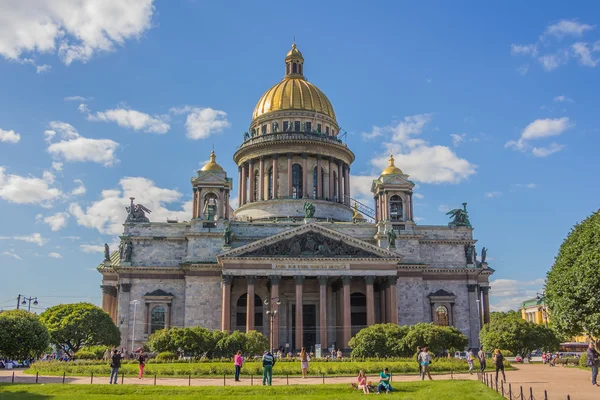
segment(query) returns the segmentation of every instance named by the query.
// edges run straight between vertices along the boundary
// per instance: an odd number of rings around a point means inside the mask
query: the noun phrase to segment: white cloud
[[[226,128],[231,126],[227,119],[227,113],[223,111],[206,108],[187,106],[172,108],[170,112],[177,115],[183,114],[187,114],[185,126],[186,126],[186,135],[188,138],[196,140],[201,139],[205,139],[214,134],[220,133]]]
[[[17,133],[13,130],[6,130],[0,129],[0,142],[11,143],[17,143],[19,142],[21,137],[19,133]]]
[[[413,197],[417,198],[418,199],[423,199],[424,197],[424,195],[420,193],[413,193]]]
[[[464,133],[462,134],[450,134],[450,135],[452,139],[452,143],[454,147],[458,147],[460,144],[460,143],[464,141],[466,136],[468,136]]]
[[[581,36],[587,31],[592,30],[596,27],[585,23],[580,23],[575,20],[562,20],[557,23],[549,26],[548,26],[545,32],[545,35],[549,35],[557,37],[572,36]]]
[[[557,143],[552,143],[547,147],[534,147],[532,150],[532,155],[536,157],[546,157],[558,152],[564,149],[565,146]]]
[[[511,54],[514,55],[530,55],[535,56],[537,53],[537,45],[535,44],[520,45],[518,44],[511,44]]]
[[[530,183],[526,184],[517,184],[514,186],[518,187],[522,187],[530,189],[534,189],[537,188],[537,184],[533,183]]]
[[[450,207],[449,206],[445,204],[441,204],[438,208],[438,211],[444,213],[448,213],[446,212],[450,211]]]
[[[59,198],[62,194],[59,189],[50,187],[53,181],[53,175],[45,171],[43,179],[32,177],[25,177],[17,175],[7,174],[5,167],[0,167],[0,198],[12,203],[23,204],[38,204],[46,207],[50,207],[53,201]],[[48,179],[52,176],[51,181]]]
[[[154,9],[152,0],[123,1],[119,0],[31,0],[26,2],[18,1],[0,1],[0,54],[8,59],[19,60],[23,54],[38,53],[57,53],[61,60],[68,65],[74,61],[86,62],[98,51],[112,51],[117,46],[123,46],[126,40],[139,37],[151,26]]]
[[[423,131],[424,127],[432,120],[432,114],[419,114],[406,117],[394,125],[383,127],[374,126],[371,133],[367,133],[362,136],[367,137],[387,136],[392,142],[383,142],[388,151],[384,155],[371,159],[371,164],[376,167],[378,172],[388,166],[388,153],[393,152],[396,161],[395,165],[404,172],[410,175],[412,180],[425,183],[458,183],[475,173],[476,166],[466,160],[459,157],[447,146],[431,145],[425,140],[418,137]]]
[[[81,102],[86,101],[86,98],[81,96],[69,96],[64,98],[64,101],[74,101]]]
[[[90,113],[90,110],[87,105],[88,104],[82,103],[78,105],[78,111],[84,113]],[[90,117],[92,116],[88,116],[88,120]]]
[[[365,175],[352,175],[350,179],[351,191],[351,196],[360,202],[374,209],[374,204],[373,195],[371,192],[371,187],[373,180],[377,179],[377,176]]]
[[[119,109],[113,109],[88,115],[87,120],[94,121],[114,122],[122,127],[129,128],[137,131],[141,130],[145,132],[163,134],[169,131],[170,125],[165,121],[166,117],[153,116],[139,111],[121,108]],[[80,111],[86,112],[90,110],[83,104],[79,106]]]
[[[560,135],[573,126],[568,117],[561,117],[563,118],[549,119],[538,119],[528,125],[523,131],[520,137],[517,141],[511,140],[506,143],[505,147],[525,152],[531,149],[529,141]],[[539,157],[544,157],[561,150],[564,146],[554,143],[548,148],[542,148],[536,147],[532,149],[532,155]]]
[[[486,192],[484,196],[487,198],[493,198],[498,197],[502,195],[502,192],[497,191],[493,191],[491,192]]]
[[[82,195],[86,193],[86,187],[85,187],[83,182],[79,179],[77,179],[73,182],[78,184],[78,186],[72,190],[71,194],[74,195]]]
[[[599,59],[593,58],[592,54],[595,50],[595,45],[591,47],[587,43],[581,42],[573,43],[571,47],[575,57],[581,65],[591,67],[595,67],[599,64]]]
[[[67,212],[59,212],[58,213],[44,218],[44,222],[49,225],[52,231],[58,231],[63,228],[67,226],[67,221],[70,216]]]
[[[524,64],[517,68],[517,72],[521,75],[523,76],[526,75],[529,69],[529,64]]]
[[[574,101],[570,98],[566,96],[562,95],[558,95],[560,96],[555,96],[553,100],[554,102],[558,102],[562,103],[566,102],[569,103],[573,103]]]
[[[63,163],[57,162],[52,162],[52,167],[55,171],[59,172],[62,171],[63,167]]]
[[[546,71],[551,71],[568,62],[569,58],[569,52],[565,50],[562,50],[552,54],[547,54],[539,57],[538,60]]]
[[[29,58],[26,58],[20,61],[22,64],[26,64],[34,66],[36,69],[36,73],[40,74],[41,73],[45,72],[52,68],[51,65],[46,64],[38,65],[33,59]]]
[[[524,281],[505,279],[497,279],[490,282],[491,289],[490,292],[490,311],[499,311],[518,310],[523,302],[536,297],[536,292],[541,292],[544,285],[544,279],[541,278],[529,281]],[[492,259],[488,256],[488,261]]]
[[[100,200],[94,202],[85,209],[78,203],[71,203],[68,212],[76,218],[79,225],[96,229],[101,233],[112,234],[119,234],[123,232],[123,224],[127,215],[124,207],[130,204],[129,197],[135,197],[137,202],[141,203],[153,212],[148,216],[151,220],[164,222],[167,218],[181,220],[189,220],[192,215],[192,200],[185,202],[181,201],[182,194],[178,191],[157,187],[154,182],[142,177],[124,177],[119,182],[120,188],[102,191]],[[165,204],[178,203],[181,210],[173,211],[167,209]]]
[[[41,246],[42,246],[46,244],[48,241],[48,239],[43,238],[40,233],[32,233],[34,234],[23,236],[22,236],[0,237],[0,240],[15,240],[38,244],[36,245]]]
[[[118,161],[114,154],[119,144],[109,139],[93,139],[80,136],[76,129],[68,123],[57,121],[53,121],[49,124],[52,130],[45,130],[46,141],[50,143],[47,150],[51,154],[68,162],[87,162],[85,161],[100,163],[110,167]],[[53,142],[56,137],[57,133],[64,139],[59,142]]]
[[[47,255],[52,258],[59,259],[63,258],[64,257],[60,254],[56,252],[51,252]]]
[[[11,257],[17,260],[22,260],[22,258],[13,251],[7,251],[0,253],[0,255]]]
[[[86,253],[103,253],[104,251],[104,245],[80,244],[80,250]]]

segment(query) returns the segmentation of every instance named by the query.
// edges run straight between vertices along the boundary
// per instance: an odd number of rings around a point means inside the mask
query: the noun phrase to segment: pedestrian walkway
[[[550,367],[546,365],[518,365],[519,370],[506,372],[508,382],[512,384],[515,396],[521,385],[527,393],[532,386],[535,399],[544,399],[544,390],[547,390],[549,400],[566,400],[567,394],[571,396],[571,400],[600,400],[600,387],[592,387],[590,378],[591,372],[577,368],[557,367]],[[262,376],[246,377],[242,375],[241,382],[234,382],[233,373],[229,376],[209,378],[156,378],[156,385],[173,386],[236,386],[262,385]],[[292,385],[339,384],[355,382],[355,377],[311,377],[304,379],[296,376],[287,378],[277,376],[273,378],[273,386]],[[108,384],[109,376],[93,376],[93,382],[91,377],[72,377],[66,376],[65,384]],[[473,380],[477,379],[477,375],[461,374],[433,375],[434,380],[448,380],[452,379]],[[24,374],[22,370],[15,370],[15,383],[35,383],[36,379],[35,375]],[[154,376],[147,376],[140,380],[136,378],[124,378],[124,384],[155,385]],[[63,376],[38,376],[38,383],[62,383]],[[420,380],[419,376],[413,375],[397,375],[392,377],[394,383]],[[0,383],[12,382],[12,370],[0,370]],[[375,373],[367,378],[374,381],[379,380]],[[505,390],[509,387],[506,383]],[[119,378],[120,384],[123,378]]]

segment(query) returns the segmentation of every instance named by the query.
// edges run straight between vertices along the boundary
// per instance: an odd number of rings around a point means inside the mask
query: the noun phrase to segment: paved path
[[[590,380],[591,372],[576,368],[552,367],[545,365],[533,364],[535,365],[519,365],[517,371],[506,371],[507,381],[512,384],[513,392],[515,396],[519,393],[519,387],[523,386],[525,395],[528,395],[529,387],[533,388],[534,398],[540,400],[544,399],[544,390],[548,390],[548,400],[566,400],[567,394],[571,396],[571,400],[600,400],[600,387],[593,387]],[[195,378],[190,381],[186,378],[157,378],[156,384],[170,386],[221,386],[225,383],[221,376],[220,378]],[[298,377],[290,377],[288,381],[285,377],[273,377],[273,385],[323,384],[323,377],[312,377],[305,379]],[[256,377],[252,380],[244,376],[239,383],[234,382],[232,376],[227,376],[225,382],[226,386],[236,386],[261,385],[261,377]],[[477,375],[461,374],[446,375],[433,375],[434,380],[465,379],[472,380],[477,379]],[[35,383],[35,375],[23,374],[23,369],[15,371],[15,383]],[[143,379],[125,378],[123,383],[128,384],[154,385],[154,377],[147,377]],[[65,383],[74,384],[91,384],[91,377],[66,377]],[[355,380],[351,377],[325,377],[325,383],[349,383]],[[40,376],[37,383],[62,383],[62,377],[50,376]],[[399,375],[393,377],[393,382],[417,381],[420,377],[413,375]],[[0,370],[0,382],[11,382],[12,376],[12,370]],[[105,376],[95,376],[92,384],[107,384],[109,378]],[[372,374],[373,381],[377,378]],[[507,383],[504,390],[508,390]]]

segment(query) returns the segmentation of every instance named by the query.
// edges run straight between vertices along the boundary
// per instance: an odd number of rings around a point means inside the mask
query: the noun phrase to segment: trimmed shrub
[[[587,364],[587,352],[583,352],[585,353],[582,353],[579,359],[579,366],[582,367],[589,368]]]
[[[169,351],[166,351],[159,353],[156,357],[157,360],[166,361],[172,361],[176,359],[177,358],[175,353]]]
[[[81,350],[74,354],[74,358],[78,360],[96,360],[97,358],[96,354],[90,351],[87,351]]]

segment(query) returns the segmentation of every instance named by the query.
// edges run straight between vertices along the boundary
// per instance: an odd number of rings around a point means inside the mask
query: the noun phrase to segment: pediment
[[[211,183],[221,183],[226,182],[226,178],[215,173],[211,172],[203,172],[205,171],[198,173],[198,176],[193,179],[194,182]]]
[[[437,291],[428,295],[428,297],[455,297],[455,295],[442,289],[441,289]]]
[[[148,292],[143,296],[148,297],[174,297],[173,293],[167,292],[161,289],[157,289],[152,292]]]
[[[257,257],[280,258],[298,258],[363,259],[372,259],[401,261],[402,256],[396,253],[354,238],[340,232],[327,228],[315,223],[311,223],[300,227],[294,228],[276,235],[246,245],[221,254],[217,258],[253,258]]]
[[[393,175],[395,176],[388,176],[390,177],[385,176],[381,178],[382,183],[388,185],[405,185],[414,186],[414,185],[411,181],[407,179],[408,175],[401,176],[397,175]]]

